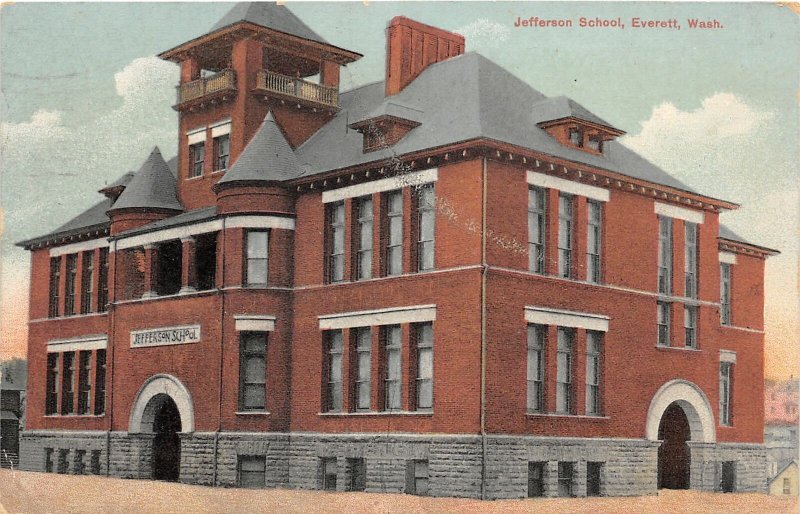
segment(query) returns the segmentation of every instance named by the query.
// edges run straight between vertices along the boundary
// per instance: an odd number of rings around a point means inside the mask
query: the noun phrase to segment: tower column
[[[158,251],[156,246],[152,244],[145,244],[144,247],[145,256],[144,277],[144,293],[142,298],[152,298],[158,296],[156,290],[158,255]]]

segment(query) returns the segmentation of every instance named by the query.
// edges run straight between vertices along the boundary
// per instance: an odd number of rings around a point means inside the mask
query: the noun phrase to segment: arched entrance
[[[167,394],[158,394],[151,399],[146,410],[153,410],[153,431],[154,435],[152,453],[152,462],[153,478],[157,480],[177,481],[180,474],[180,438],[178,434],[181,430],[180,414],[174,401]]]
[[[689,422],[683,410],[677,403],[673,403],[667,409],[662,417],[659,429],[659,438],[662,442],[658,452],[658,487],[670,489],[688,489],[690,474],[690,454],[687,442],[691,439],[691,434]]]

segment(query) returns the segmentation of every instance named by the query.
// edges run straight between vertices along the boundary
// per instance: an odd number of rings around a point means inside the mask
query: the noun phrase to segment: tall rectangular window
[[[347,482],[346,491],[365,491],[366,487],[366,462],[364,458],[348,458],[346,470],[347,474]]]
[[[96,353],[96,358],[95,381],[94,385],[95,389],[94,414],[99,416],[105,412],[106,375],[106,349],[99,349]]]
[[[82,263],[81,300],[81,314],[86,314],[92,312],[93,287],[94,269],[94,251],[87,251],[82,254]]]
[[[672,219],[668,217],[658,216],[659,226],[658,253],[658,293],[668,295],[672,295]]]
[[[572,400],[573,391],[572,384],[572,359],[574,335],[574,329],[558,327],[557,366],[556,412],[564,414],[571,414],[573,409]]]
[[[62,393],[61,406],[61,415],[74,414],[74,393],[75,359],[75,352],[63,352],[63,366],[62,385],[61,389]]]
[[[415,324],[416,360],[416,382],[415,386],[416,392],[416,409],[431,409],[433,405],[433,327],[431,323]]]
[[[247,231],[247,250],[246,277],[245,281],[248,286],[266,286],[268,278],[268,231]]]
[[[530,412],[539,412],[543,411],[543,396],[544,362],[545,340],[546,330],[546,326],[528,324],[527,343],[528,354],[527,357],[527,410]]]
[[[542,497],[544,494],[544,482],[545,462],[528,462],[528,497]]]
[[[230,136],[228,134],[213,138],[214,152],[214,172],[228,169],[230,149]]]
[[[541,274],[545,272],[545,243],[546,221],[545,215],[546,211],[545,203],[546,197],[544,189],[534,187],[529,189],[528,193],[528,232],[529,248],[529,271]]]
[[[255,489],[264,488],[266,484],[266,457],[263,455],[237,455],[237,486],[244,488]]]
[[[59,313],[59,305],[60,297],[59,293],[60,287],[60,276],[61,256],[57,257],[51,257],[50,262],[50,272],[49,295],[49,318],[58,317]]]
[[[327,280],[331,283],[344,281],[345,218],[344,201],[327,204],[327,230],[326,245],[327,261],[326,265],[327,273]]]
[[[587,462],[587,485],[586,496],[601,496],[601,487],[603,466],[603,462]]]
[[[66,267],[65,305],[64,312],[65,316],[75,315],[75,290],[77,274],[77,254],[71,254],[67,256]]]
[[[240,411],[262,411],[266,409],[265,399],[266,395],[266,354],[267,332],[240,332],[239,407]]]
[[[573,496],[574,470],[574,462],[558,462],[558,497],[569,497]]]
[[[45,413],[47,415],[52,415],[57,413],[58,407],[58,386],[59,364],[59,353],[47,353],[47,360],[46,392]]]
[[[727,263],[720,263],[720,319],[722,325],[731,325],[731,270],[731,265]]]
[[[403,199],[401,191],[393,191],[386,194],[385,198],[386,204],[386,235],[385,239],[386,243],[386,256],[385,271],[386,275],[397,275],[402,273],[403,243]]]
[[[399,410],[401,407],[401,394],[402,388],[401,375],[402,371],[401,354],[401,329],[399,325],[383,326],[384,353],[385,357],[384,365],[385,373],[385,385],[384,410]]]
[[[603,333],[594,331],[587,331],[586,364],[586,374],[585,409],[586,415],[598,415],[602,414],[600,393],[601,377],[602,334]]]
[[[78,389],[78,414],[89,414],[90,404],[90,382],[91,360],[91,351],[81,351],[79,354],[79,366]]]
[[[327,377],[325,410],[331,412],[340,412],[343,408],[343,335],[341,330],[325,332],[327,360],[326,373]]]
[[[602,203],[595,200],[588,200],[588,207],[587,244],[587,281],[594,283],[600,283],[601,279],[601,259],[602,217]]]
[[[685,305],[684,310],[685,345],[688,348],[697,348],[697,306],[691,306]]]
[[[320,462],[321,466],[322,490],[335,491],[337,488],[337,474],[338,472],[337,457],[329,457],[327,458],[322,458]]]
[[[109,249],[105,247],[100,249],[99,256],[99,262],[98,266],[99,270],[98,285],[98,304],[97,308],[98,312],[103,312],[107,311],[108,295],[108,282],[109,260]]]
[[[371,406],[371,346],[372,340],[370,327],[361,327],[353,330],[353,335],[356,343],[355,347],[356,359],[356,379],[354,383],[355,410],[369,410]]]
[[[372,277],[373,234],[373,203],[371,197],[363,197],[355,200],[356,228],[356,254],[355,279],[368,279]]]
[[[203,174],[205,150],[205,142],[201,142],[189,146],[190,159],[189,178],[198,177]]]
[[[685,297],[697,298],[698,291],[697,288],[698,275],[697,271],[698,261],[698,233],[697,224],[685,221]]]
[[[571,195],[561,193],[559,196],[559,209],[558,213],[559,219],[558,250],[558,256],[559,276],[565,278],[572,278],[572,263],[573,199]]]
[[[427,184],[417,189],[416,193],[417,205],[417,231],[418,235],[417,250],[417,267],[418,271],[424,271],[434,269],[435,233],[435,190],[433,184]]]
[[[720,362],[719,389],[719,421],[720,425],[728,426],[732,425],[732,371],[733,365],[728,362]]]
[[[671,314],[671,304],[667,302],[657,302],[657,330],[658,328],[657,343],[660,346],[670,346],[670,336]]]

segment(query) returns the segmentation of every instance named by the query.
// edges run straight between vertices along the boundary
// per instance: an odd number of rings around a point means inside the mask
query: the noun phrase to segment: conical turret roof
[[[212,28],[210,32],[214,32],[222,28],[241,22],[248,22],[295,36],[314,41],[327,44],[326,40],[313,31],[285,6],[270,2],[242,2],[234,5]]]
[[[300,163],[276,122],[271,112],[269,112],[256,133],[247,145],[232,167],[218,183],[218,185],[225,185],[237,182],[276,182],[288,180],[299,177],[303,174]]]
[[[135,173],[110,210],[134,208],[166,209],[170,210],[183,211],[183,208],[177,198],[176,180],[162,156],[159,149],[155,147],[140,169]]]

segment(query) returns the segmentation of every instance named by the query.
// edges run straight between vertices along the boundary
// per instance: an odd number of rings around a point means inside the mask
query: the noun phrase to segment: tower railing
[[[226,90],[235,90],[236,85],[235,80],[235,72],[231,69],[224,69],[216,74],[181,84],[177,88],[178,95],[177,102],[179,105],[192,100],[198,99],[210,94]]]
[[[276,93],[280,95],[306,101],[333,107],[338,107],[338,88],[326,86],[298,78],[289,76],[266,70],[260,70],[257,74],[256,89],[265,92]]]

